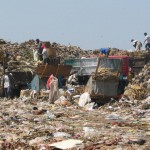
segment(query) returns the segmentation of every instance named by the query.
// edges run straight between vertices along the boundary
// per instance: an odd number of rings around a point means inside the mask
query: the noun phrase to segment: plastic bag
[[[37,50],[34,49],[33,52],[33,57],[34,61],[38,61],[38,54]]]
[[[84,93],[80,96],[79,102],[79,106],[82,107],[83,107],[87,104],[91,102],[91,99],[89,93],[86,92]]]

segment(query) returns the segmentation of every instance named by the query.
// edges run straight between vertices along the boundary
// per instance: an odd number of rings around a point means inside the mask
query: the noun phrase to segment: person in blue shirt
[[[101,48],[100,50],[101,54],[103,54],[107,56],[109,55],[110,49],[111,48]]]

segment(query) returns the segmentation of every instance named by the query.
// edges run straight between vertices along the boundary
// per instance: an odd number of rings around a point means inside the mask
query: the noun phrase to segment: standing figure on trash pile
[[[8,75],[6,73],[3,77],[4,91],[4,92],[6,98],[10,98],[10,80]]]
[[[133,39],[131,39],[132,44],[135,48],[137,50],[141,50],[142,44],[141,42]]]
[[[43,60],[42,53],[43,49],[42,48],[42,44],[40,40],[38,39],[36,39],[35,44],[36,44],[36,48],[38,53],[38,58],[41,62]]]
[[[44,64],[47,63],[47,59],[48,57],[47,53],[47,49],[44,43],[42,43],[42,49],[43,47],[42,55]]]
[[[144,33],[145,38],[144,42],[146,51],[147,50],[150,50],[150,36],[147,35],[147,33]]]
[[[6,59],[8,59],[10,55],[8,49],[5,50]]]

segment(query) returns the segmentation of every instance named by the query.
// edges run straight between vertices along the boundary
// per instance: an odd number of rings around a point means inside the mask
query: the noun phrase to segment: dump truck
[[[120,84],[122,84],[123,80],[122,76],[123,74],[122,66],[123,62],[122,59],[110,58],[99,58],[98,63],[96,69],[97,70],[93,73],[92,74],[87,83],[85,87],[85,91],[89,93],[90,93],[91,97],[94,98],[107,98],[105,99],[113,98],[117,98],[118,94],[122,93],[121,92],[120,89],[121,88]]]
[[[106,98],[108,99],[113,97],[117,99],[118,95],[122,94],[124,91],[125,86],[128,84],[128,76],[131,70],[129,69],[133,67],[131,65],[130,67],[129,57],[127,56],[110,56],[108,57],[99,57],[93,58],[73,59],[69,59],[65,60],[65,64],[69,64],[72,65],[72,72],[75,71],[77,72],[78,76],[78,77],[87,78],[85,83],[84,84],[86,88],[85,87],[85,91],[88,91],[91,95],[92,98],[101,97]],[[102,74],[100,74],[101,72],[102,70]]]
[[[72,73],[75,72],[77,73],[77,75],[79,82],[80,85],[85,85],[87,82],[92,73],[95,72],[98,64],[99,57],[96,57],[92,58],[85,58],[69,59],[65,59],[64,61],[65,65],[71,65],[72,67],[72,71],[71,71]],[[123,62],[122,64],[123,78],[126,79],[127,79],[127,77],[129,73],[129,68],[132,67],[129,62],[129,57],[127,56],[110,56],[107,58],[117,59],[121,60]]]

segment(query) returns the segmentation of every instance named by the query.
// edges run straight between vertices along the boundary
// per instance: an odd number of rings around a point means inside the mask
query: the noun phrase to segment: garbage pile
[[[147,98],[149,95],[150,97],[150,62],[146,65],[145,65],[141,72],[133,78],[131,82],[126,88],[124,94],[124,96],[128,98],[128,99],[135,100],[135,99],[137,100],[141,100]]]
[[[125,55],[131,57],[137,58],[148,57],[150,55],[147,51],[143,50],[139,51],[132,51],[132,52],[125,50],[120,50],[116,48],[110,48],[110,52],[109,55]]]
[[[52,43],[52,46],[53,44],[56,50],[56,55],[60,57],[62,60],[63,61],[64,59],[71,58],[81,58],[82,56],[87,57],[89,57],[94,54],[92,53],[94,52],[90,51],[84,50],[79,47],[70,45],[71,46],[66,46],[55,43]]]
[[[7,42],[1,39],[0,42],[0,49],[7,50],[10,54],[10,59],[12,60],[16,59],[23,60],[21,59],[32,62],[33,60],[33,51],[32,51],[35,47],[35,41],[33,40],[31,40],[21,43],[22,44],[16,43]],[[65,58],[79,58],[83,56],[86,57],[90,57],[93,53],[93,52],[89,50],[89,51],[81,49],[80,47],[69,45],[70,46],[61,45],[55,42],[54,42],[50,44],[53,46],[51,47],[55,48],[57,57],[61,57],[62,61],[61,61],[62,63]]]
[[[35,66],[31,65],[32,64],[26,61],[15,61],[11,60],[8,62],[7,71],[10,72],[12,71],[17,72],[29,72],[27,71],[35,72]]]
[[[118,72],[113,72],[112,69],[108,68],[98,68],[98,70],[96,74],[97,75],[93,74],[93,78],[97,79],[98,80],[103,80],[101,81],[110,80],[108,81],[112,80],[115,81],[119,80],[117,73]]]
[[[0,39],[0,44],[6,44],[6,41],[2,39]]]
[[[35,47],[35,41],[33,40],[26,41],[22,43],[14,43],[8,42],[2,39],[0,39],[0,49],[5,50],[3,51],[8,51],[10,55],[9,58],[11,60],[16,60],[21,61],[19,60],[24,60],[28,62],[33,62],[33,50]],[[74,58],[89,57],[97,56],[98,52],[99,53],[101,52],[98,50],[84,50],[77,46],[73,46],[71,45],[67,46],[59,44],[55,42],[54,41],[51,45],[56,51],[56,56],[61,58],[61,62],[63,62],[64,59],[70,58]],[[120,55],[135,56],[139,56],[139,57],[143,56],[147,56],[148,54],[147,52],[143,51],[139,51],[129,52],[126,50],[120,50],[116,48],[110,48],[110,52],[109,55]]]
[[[127,55],[128,57],[129,53],[127,50],[120,50],[116,48],[110,48],[110,52],[109,55]]]
[[[144,58],[149,56],[150,55],[147,51],[143,50],[145,51],[138,51],[130,52],[129,55],[130,57],[139,58],[143,58],[144,56]]]
[[[6,64],[7,72],[12,71],[19,72],[23,72],[30,71],[34,72],[35,68],[36,67],[34,62],[33,61],[33,54],[32,50],[34,47],[34,40],[30,40],[28,41],[20,44],[16,43],[6,42],[6,41],[0,44],[0,48],[2,52],[6,54],[5,55],[7,59],[8,64]]]
[[[75,100],[72,101],[71,105],[65,105],[57,103],[53,104],[47,103],[48,99],[35,98],[25,97],[11,100],[1,100],[0,110],[0,133],[1,131],[0,140],[0,149],[53,149],[69,149],[73,150],[78,149],[101,149],[99,148],[108,149],[130,149],[132,150],[140,148],[140,149],[149,148],[150,144],[149,135],[150,137],[149,114],[150,112],[148,106],[143,108],[138,106],[133,105],[127,101],[121,101],[107,104],[96,109],[90,109],[88,110],[83,107],[81,108]],[[67,101],[62,98],[61,101]]]
[[[22,44],[17,43],[5,42],[7,43],[0,44],[0,49],[4,50],[7,54],[8,51],[9,55],[9,59],[12,60],[20,59],[21,60],[32,61],[33,59],[32,50],[34,47],[34,40],[29,40],[28,42],[20,43]]]

